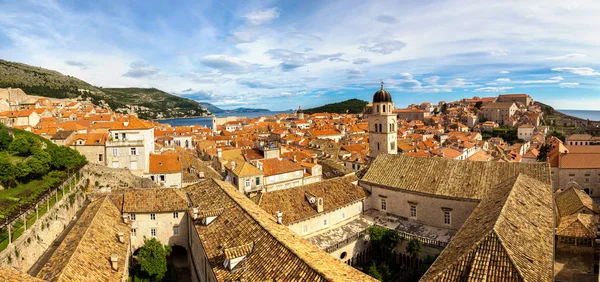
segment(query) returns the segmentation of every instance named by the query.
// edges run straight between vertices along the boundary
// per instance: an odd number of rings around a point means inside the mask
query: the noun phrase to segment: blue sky
[[[179,96],[212,103],[223,108],[258,107],[279,110],[295,108],[299,105],[305,108],[352,98],[370,100],[382,80],[392,94],[397,107],[404,107],[411,103],[446,101],[475,96],[493,96],[504,93],[527,93],[536,99],[560,109],[600,109],[600,20],[600,1],[353,1],[349,0],[313,1],[106,1],[14,1],[0,0],[0,58],[53,69],[103,87],[155,87]]]

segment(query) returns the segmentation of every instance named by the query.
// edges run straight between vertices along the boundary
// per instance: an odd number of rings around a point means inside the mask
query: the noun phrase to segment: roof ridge
[[[108,196],[109,195],[104,195],[103,198],[96,200],[100,202],[97,203],[98,208],[94,211],[93,215],[89,223],[85,228],[85,230],[78,241],[76,246],[71,253],[69,257],[64,264],[58,276],[59,279],[63,277],[66,268],[69,264],[69,263],[75,255],[75,254],[81,245],[82,240],[84,239],[90,228],[90,227],[96,218],[97,215],[105,201]],[[78,220],[81,218],[79,216]],[[89,206],[85,208],[87,209]],[[61,244],[62,246],[62,241]]]

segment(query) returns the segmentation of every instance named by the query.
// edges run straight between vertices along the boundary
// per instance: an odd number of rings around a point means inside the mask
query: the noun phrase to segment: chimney
[[[296,162],[297,162],[297,158],[295,154],[293,157],[293,161]]]
[[[280,224],[282,224],[282,217],[283,213],[281,211],[277,211],[276,214],[277,223]]]
[[[318,199],[317,197],[317,212],[319,213],[323,212],[324,208],[323,207],[323,198],[319,197]]]
[[[231,169],[232,171],[235,170],[236,166],[236,164],[233,160],[231,163]]]
[[[193,208],[193,219],[197,219],[198,215],[198,208]]]
[[[221,148],[217,148],[217,156],[218,158],[222,158],[222,149]]]
[[[123,214],[122,216],[123,222],[127,224],[129,219],[129,215],[127,214]]]
[[[124,123],[123,121],[123,124],[126,128],[129,124],[129,121],[125,121]]]
[[[124,233],[123,231],[119,231],[117,235],[118,235],[118,239],[120,243],[125,243]]]
[[[116,271],[118,271],[118,254],[114,253],[112,253],[110,258],[111,264],[111,268]]]

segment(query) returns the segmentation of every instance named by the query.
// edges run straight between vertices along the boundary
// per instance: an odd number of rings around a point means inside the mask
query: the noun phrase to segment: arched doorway
[[[188,253],[186,248],[178,245],[174,245],[170,254],[167,258],[168,269],[168,274],[172,279],[174,281],[191,282],[191,267],[190,262],[188,258]]]

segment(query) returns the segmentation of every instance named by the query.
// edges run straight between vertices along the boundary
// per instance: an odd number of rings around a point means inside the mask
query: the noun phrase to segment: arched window
[[[379,132],[382,132],[382,124],[379,124]]]
[[[377,105],[377,112],[380,112],[380,105]]]
[[[386,112],[386,107],[387,106],[383,105],[383,112]]]
[[[377,150],[380,150],[380,144],[378,141],[377,146]]]

